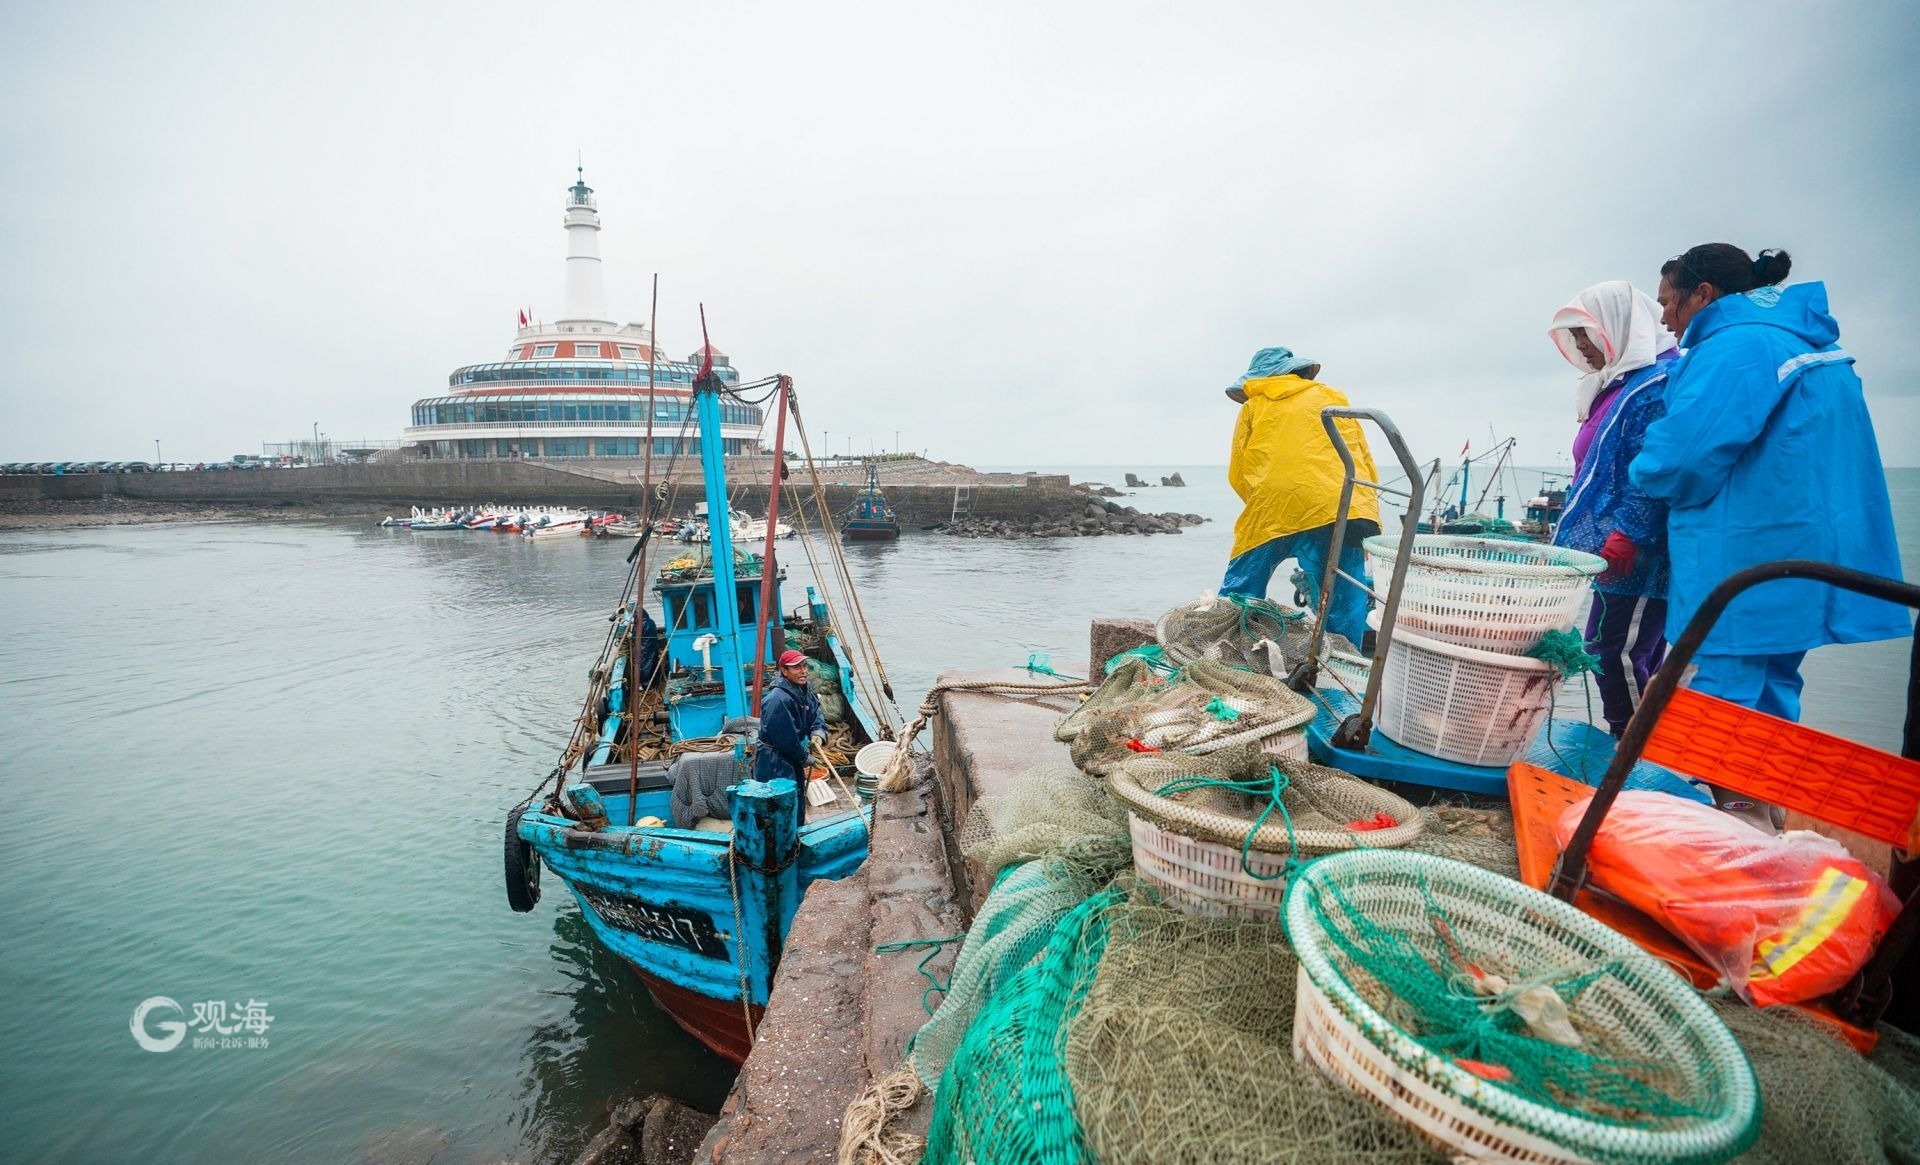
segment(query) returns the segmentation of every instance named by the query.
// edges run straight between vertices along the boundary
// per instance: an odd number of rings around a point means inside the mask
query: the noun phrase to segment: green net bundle
[[[1041,1162],[1057,1165],[1088,1160],[1075,1114],[1072,1086],[1063,1063],[1065,1034],[1097,972],[1106,938],[1104,909],[1119,893],[1111,888],[1091,896],[1066,914],[1053,929],[1043,950],[986,1000],[953,1055],[936,1099],[924,1160],[930,1165]]]
[[[1062,865],[1035,860],[1012,868],[997,882],[966,937],[938,1009],[913,1037],[908,1063],[926,1086],[937,1091],[957,1048],[966,1039],[990,1001],[999,998],[1026,967],[1045,949],[1060,921],[1088,898],[1094,888]],[[973,1090],[975,1083],[961,1075],[962,1089]]]
[[[1427,825],[1421,835],[1406,846],[1405,850],[1458,860],[1518,881],[1520,874],[1512,813],[1506,807],[1483,807],[1442,803],[1421,809]]]
[[[1443,1160],[1414,1130],[1294,1059],[1291,1046],[1298,962],[1273,924],[1175,914],[1138,892],[1107,908],[1107,941],[1096,976],[1066,1034],[1066,1066],[1085,1145],[1097,1161],[1114,1165],[1286,1162],[1410,1163]]]
[[[1155,686],[1141,684],[1125,689],[1125,699],[1115,699],[1082,719],[1069,747],[1074,764],[1090,774],[1103,775],[1127,757],[1145,752],[1205,752],[1302,728],[1312,717],[1313,705],[1276,678],[1200,659]]]
[[[1203,660],[1280,675],[1306,657],[1311,636],[1311,620],[1307,613],[1259,598],[1234,595],[1210,596],[1172,608],[1156,624],[1156,639],[1172,662],[1184,666]]]

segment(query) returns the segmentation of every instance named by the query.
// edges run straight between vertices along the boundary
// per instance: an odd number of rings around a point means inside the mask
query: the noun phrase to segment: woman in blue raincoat
[[[1671,573],[1667,627],[1677,637],[1713,588],[1740,569],[1789,557],[1820,560],[1887,577],[1900,577],[1899,557],[1884,471],[1853,357],[1837,345],[1839,330],[1820,282],[1778,287],[1791,268],[1787,253],[1764,250],[1757,261],[1730,244],[1705,244],[1675,257],[1662,268],[1659,298],[1668,328],[1683,338],[1683,353],[1668,372],[1666,416],[1651,425],[1629,472],[1634,485],[1667,503]],[[1798,671],[1806,652],[1818,646],[1902,637],[1913,632],[1907,611],[1896,605],[1806,579],[1762,583],[1734,600],[1701,646],[1693,688],[1783,719],[1798,721],[1803,682]]]
[[[1605,718],[1612,735],[1621,737],[1645,687],[1664,659],[1668,564],[1666,542],[1667,505],[1632,484],[1627,468],[1641,450],[1648,427],[1665,415],[1666,370],[1676,355],[1674,340],[1660,321],[1661,308],[1654,300],[1622,279],[1590,286],[1552,318],[1549,334],[1569,362],[1585,373],[1576,392],[1576,414],[1581,426],[1574,442],[1575,476],[1554,537],[1555,544],[1603,557],[1609,568],[1597,578],[1585,635],[1587,650],[1600,660],[1597,678]]]

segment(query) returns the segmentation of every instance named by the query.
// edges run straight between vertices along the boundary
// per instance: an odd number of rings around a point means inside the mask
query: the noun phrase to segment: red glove
[[[1601,574],[1601,579],[1618,579],[1632,573],[1637,555],[1637,546],[1626,536],[1618,530],[1610,532],[1599,554],[1608,564],[1608,569]]]

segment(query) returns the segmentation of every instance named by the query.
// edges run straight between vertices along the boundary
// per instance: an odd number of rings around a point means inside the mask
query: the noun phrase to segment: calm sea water
[[[599,950],[556,880],[532,915],[511,914],[500,890],[502,816],[551,764],[566,736],[620,585],[627,543],[392,531],[341,523],[131,528],[0,533],[0,711],[9,730],[0,747],[9,811],[0,823],[0,900],[5,900],[0,1126],[7,1159],[428,1161],[448,1165],[566,1157],[601,1123],[609,1096],[658,1089],[712,1108],[728,1084],[725,1069],[654,1010],[626,968]],[[1151,615],[1216,585],[1237,507],[1218,468],[1179,466],[1191,488],[1142,490],[1131,504],[1217,518],[1177,536],[1022,542],[967,541],[914,533],[897,544],[850,546],[851,565],[906,713],[941,669],[1017,665],[1039,650],[1062,662],[1084,660],[1090,615]],[[1898,739],[1907,644],[1825,648],[1808,662],[1807,721],[1888,748]],[[215,1046],[142,1051],[128,1030],[136,1005],[157,995],[195,1006],[261,1004],[265,1045]],[[1920,470],[1891,473],[1909,577],[1920,576]],[[805,562],[789,563],[788,606],[800,602]],[[1075,468],[1075,478],[1120,481],[1121,468]],[[1176,467],[1126,466],[1156,479]]]

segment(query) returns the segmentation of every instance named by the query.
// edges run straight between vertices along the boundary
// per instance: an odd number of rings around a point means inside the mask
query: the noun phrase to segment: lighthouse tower
[[[611,323],[607,310],[604,280],[597,239],[601,226],[592,189],[584,183],[583,168],[577,166],[577,181],[569,190],[564,222],[568,238],[565,314],[559,323]]]

